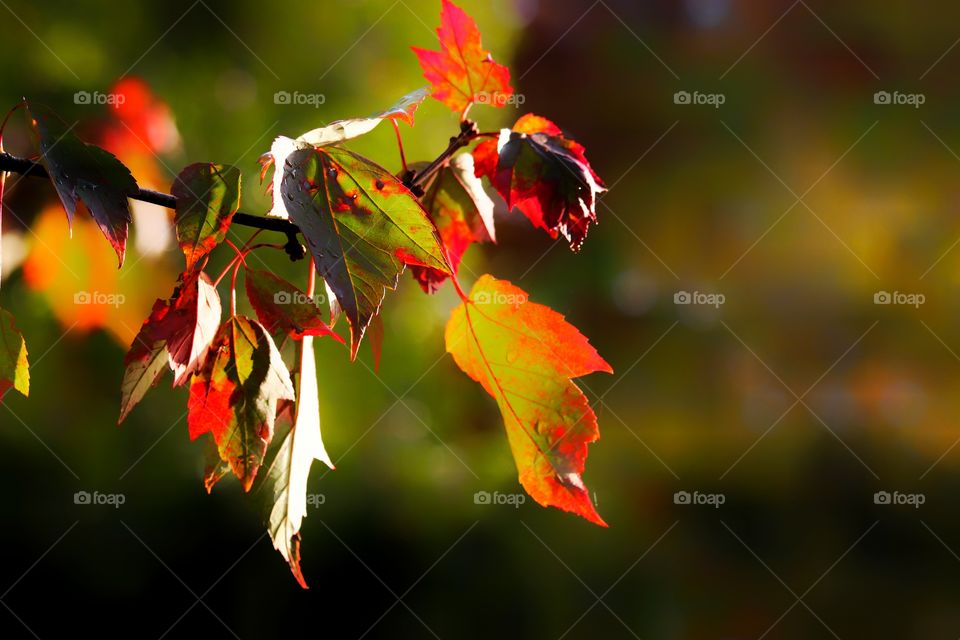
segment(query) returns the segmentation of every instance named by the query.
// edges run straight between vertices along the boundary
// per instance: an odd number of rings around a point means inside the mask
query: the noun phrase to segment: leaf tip
[[[300,534],[297,533],[290,537],[289,554],[289,559],[288,563],[294,577],[302,588],[306,590],[309,589],[302,572],[300,564],[301,559],[300,546]]]

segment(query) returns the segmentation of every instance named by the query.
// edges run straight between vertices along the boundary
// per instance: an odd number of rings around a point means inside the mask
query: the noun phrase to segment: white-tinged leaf
[[[317,375],[312,336],[305,336],[299,344],[298,356],[299,368],[296,384],[297,406],[293,426],[284,439],[267,474],[266,484],[271,505],[268,520],[268,531],[275,547],[287,562],[300,585],[307,589],[300,567],[299,534],[303,518],[307,515],[307,481],[313,460],[320,460],[333,470],[334,466],[322,443],[320,423]]]
[[[311,130],[294,139],[284,136],[278,136],[272,144],[269,153],[274,166],[274,174],[272,184],[273,206],[267,216],[289,218],[284,203],[280,195],[283,176],[287,157],[296,150],[335,144],[367,134],[375,128],[383,121],[389,119],[401,120],[413,127],[415,112],[419,106],[430,94],[429,87],[424,87],[404,96],[389,108],[365,118],[338,120],[324,127]]]
[[[174,374],[174,385],[178,386],[185,383],[191,374],[198,370],[205,358],[206,354],[218,331],[222,311],[218,292],[209,278],[205,273],[201,273],[197,281],[196,327],[192,333],[185,335],[183,340],[171,340],[167,345],[170,366]]]

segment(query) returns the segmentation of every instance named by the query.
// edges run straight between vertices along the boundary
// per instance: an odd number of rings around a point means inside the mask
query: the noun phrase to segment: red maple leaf
[[[118,422],[123,422],[131,410],[158,381],[167,367],[174,372],[174,386],[184,384],[191,375],[198,370],[205,359],[218,327],[221,313],[220,301],[216,290],[206,273],[196,271],[182,274],[180,283],[169,300],[157,299],[150,316],[145,320],[124,361],[126,367],[121,388],[121,414]]]
[[[555,124],[543,117],[527,114],[519,119],[512,129],[503,129],[498,140],[485,140],[473,150],[476,176],[487,176],[510,208],[516,207],[537,227],[544,229],[554,237],[562,233],[574,251],[579,251],[591,223],[596,223],[596,196],[607,190],[602,181],[589,164],[582,145],[566,137]]]
[[[447,254],[453,274],[457,273],[463,255],[470,245],[477,242],[495,241],[494,214],[494,203],[484,190],[481,181],[475,176],[472,158],[469,153],[462,153],[454,158],[434,175],[424,186],[425,193],[420,200],[437,229]],[[435,293],[449,275],[432,268],[413,266],[410,271],[426,293]]]
[[[530,302],[526,292],[506,281],[483,275],[475,284],[467,300],[453,311],[446,327],[446,347],[460,369],[477,382],[496,400],[501,411],[522,486],[538,503],[577,514],[598,525],[607,526],[596,510],[581,476],[585,466],[588,445],[599,439],[597,420],[587,398],[572,379],[598,371],[612,373],[612,369],[575,327],[565,321],[562,315],[543,305]]]
[[[506,66],[496,63],[489,52],[483,49],[479,30],[475,21],[460,8],[448,0],[443,0],[440,16],[441,24],[437,30],[440,46],[440,51],[411,47],[418,59],[427,81],[431,83],[432,96],[456,112],[463,113],[473,103],[489,104],[496,107],[503,107],[513,92],[510,82],[510,72]]]

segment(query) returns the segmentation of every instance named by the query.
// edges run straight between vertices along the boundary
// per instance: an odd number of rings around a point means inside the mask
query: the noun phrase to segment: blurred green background
[[[466,287],[484,271],[514,282],[578,326],[617,372],[581,380],[600,418],[602,439],[591,447],[585,477],[609,530],[528,502],[518,507],[474,504],[475,491],[520,492],[497,406],[444,355],[443,326],[456,298],[448,285],[435,297],[425,297],[408,275],[386,300],[384,361],[377,375],[366,347],[355,365],[331,340],[318,345],[324,439],[338,470],[313,469],[310,490],[325,497],[303,523],[303,565],[311,590],[302,593],[263,532],[258,505],[227,478],[207,497],[202,486],[202,446],[186,437],[186,393],[163,384],[116,428],[123,355],[154,298],[169,295],[182,258],[173,246],[152,255],[148,243],[168,212],[142,209],[127,265],[116,275],[108,243],[80,228],[71,242],[48,183],[12,178],[3,213],[8,270],[0,302],[17,316],[33,361],[30,399],[8,394],[0,411],[4,504],[0,551],[1,636],[59,638],[81,632],[113,637],[276,637],[286,632],[342,638],[956,638],[960,633],[960,522],[953,516],[960,494],[956,383],[960,375],[958,309],[960,166],[958,7],[909,3],[730,0],[555,2],[528,0],[463,1],[496,59],[510,66],[522,106],[470,111],[484,129],[507,126],[526,111],[548,116],[584,145],[594,167],[611,188],[598,207],[600,221],[577,256],[512,213],[498,216],[499,245],[471,248],[461,278]],[[91,140],[125,135],[133,171],[164,192],[178,169],[194,160],[236,163],[244,172],[244,212],[263,213],[270,205],[257,180],[257,159],[279,133],[292,136],[339,118],[367,115],[424,84],[410,44],[434,49],[439,1],[389,0],[90,3],[5,1],[1,7],[0,104],[13,105],[23,95],[48,103]],[[141,79],[168,109],[156,154],[139,152],[106,105],[76,104],[75,92],[106,92],[122,77]],[[431,159],[455,133],[457,117],[429,100],[403,134],[408,160]],[[393,133],[385,126],[349,146],[399,169]],[[126,303],[93,318],[71,298],[79,290],[124,294]],[[15,117],[3,140],[8,152],[34,154],[23,117]],[[120,509],[73,504],[79,490],[125,494]],[[722,306],[675,304],[677,292],[723,294]],[[275,104],[277,91],[321,94],[320,106]],[[874,503],[877,491],[924,496],[921,507]],[[879,292],[924,295],[922,306],[874,304]],[[723,505],[676,504],[677,491],[723,495]],[[264,253],[272,269],[301,282],[303,265]],[[876,103],[877,92],[924,96],[921,106]],[[722,105],[676,103],[683,93],[724,96]]]

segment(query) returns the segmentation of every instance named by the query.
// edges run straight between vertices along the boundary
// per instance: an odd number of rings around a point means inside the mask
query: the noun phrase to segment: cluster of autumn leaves
[[[596,416],[573,378],[610,368],[579,331],[552,309],[529,301],[526,293],[508,282],[483,274],[466,294],[455,279],[463,254],[472,243],[495,241],[494,194],[554,237],[561,235],[578,251],[595,217],[596,196],[605,188],[578,145],[547,119],[530,114],[500,132],[470,133],[467,141],[480,140],[473,150],[446,159],[437,166],[411,163],[400,177],[341,145],[389,120],[413,125],[415,110],[430,95],[466,118],[473,103],[502,106],[511,94],[509,70],[483,50],[476,22],[450,1],[442,0],[438,52],[414,48],[430,86],[403,97],[396,105],[368,117],[339,121],[294,138],[278,137],[264,157],[262,179],[273,166],[271,216],[287,219],[300,230],[313,263],[305,290],[247,264],[246,255],[260,245],[232,246],[237,255],[215,282],[204,271],[211,251],[222,244],[240,204],[241,171],[229,166],[204,163],[187,166],[174,181],[176,233],[186,265],[171,298],[157,301],[127,355],[121,390],[121,422],[169,368],[175,386],[188,386],[188,427],[191,440],[210,434],[210,459],[205,476],[206,489],[231,472],[248,492],[258,485],[267,497],[267,526],[274,543],[303,587],[299,545],[309,471],[314,459],[334,467],[321,441],[313,339],[326,336],[344,342],[334,329],[341,314],[349,326],[351,359],[367,333],[379,359],[381,302],[407,266],[426,293],[434,292],[450,277],[461,298],[446,327],[446,348],[460,368],[497,401],[523,486],[541,505],[559,507],[603,526],[581,477],[589,444],[599,437]],[[136,182],[123,165],[106,151],[79,141],[43,111],[28,106],[46,168],[70,217],[82,201],[115,249],[122,264],[130,218],[126,200],[137,192]],[[0,394],[11,386],[25,392],[26,352],[8,314],[0,309]],[[236,277],[243,267],[246,296],[256,318],[236,313]],[[232,269],[230,312],[225,321],[217,284]],[[275,339],[294,341],[295,357],[291,368],[284,361]],[[317,303],[315,276],[319,274],[329,306],[323,309]]]

